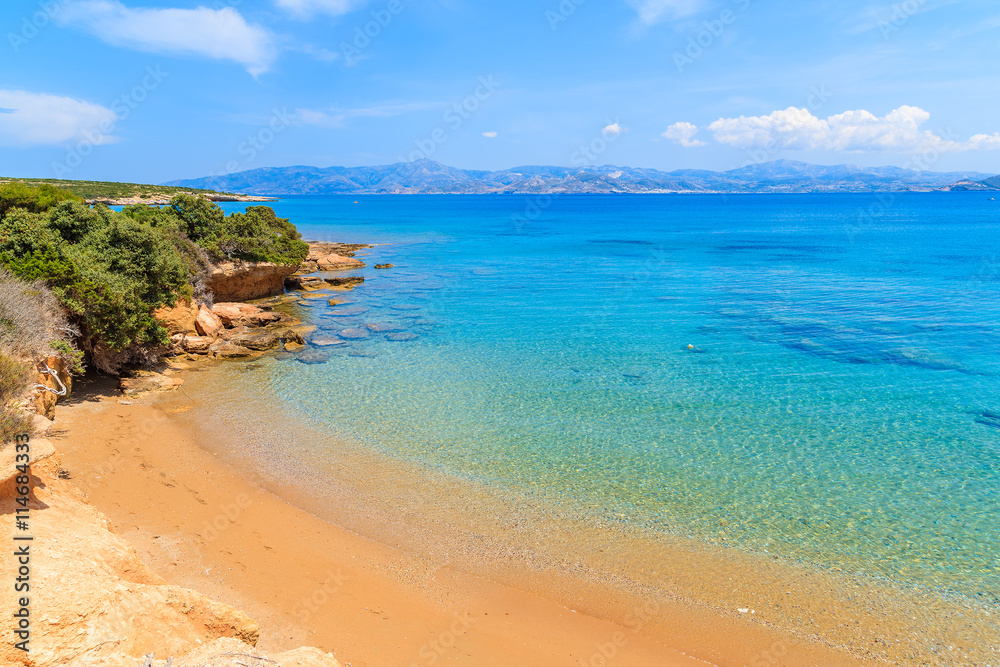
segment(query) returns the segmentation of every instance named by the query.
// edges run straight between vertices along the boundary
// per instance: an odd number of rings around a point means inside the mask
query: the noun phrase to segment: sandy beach
[[[607,600],[594,600],[593,608],[609,610],[603,616],[569,608],[537,592],[539,581],[526,582],[524,588],[497,583],[454,567],[379,543],[316,517],[261,488],[221,458],[202,449],[194,435],[174,419],[189,408],[183,395],[137,399],[126,405],[105,384],[82,385],[73,399],[59,408],[55,440],[71,477],[154,570],[169,582],[191,588],[244,610],[263,626],[259,647],[271,651],[307,643],[331,652],[345,665],[600,665],[850,665],[866,663],[846,653],[750,621],[723,617],[706,608],[672,601],[656,609],[633,608],[631,616]],[[581,584],[576,596],[604,595]]]

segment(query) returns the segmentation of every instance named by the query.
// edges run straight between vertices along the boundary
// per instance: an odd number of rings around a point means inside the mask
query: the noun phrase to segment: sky
[[[1000,173],[1000,6],[993,0],[907,0],[893,4],[860,0],[781,2],[753,0],[233,0],[6,0],[0,8],[0,175],[158,183],[265,167],[379,165],[424,158],[467,169],[503,169],[523,165],[587,166],[609,164],[670,170],[684,168],[726,170],[782,158],[822,164],[893,165],[917,169]]]

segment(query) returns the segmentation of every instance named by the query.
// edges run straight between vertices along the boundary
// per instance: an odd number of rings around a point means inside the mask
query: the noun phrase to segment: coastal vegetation
[[[231,193],[221,193],[210,189],[96,181],[44,179],[10,179],[0,178],[0,185],[7,186],[17,184],[27,189],[38,188],[45,188],[56,191],[64,195],[74,195],[82,200],[114,200],[134,197],[146,199],[155,198],[167,200],[178,194],[191,193],[207,196],[216,195],[226,195]]]
[[[127,207],[119,213],[103,205],[87,206],[79,195],[44,184],[35,187],[18,181],[0,185],[0,265],[10,272],[7,281],[17,280],[41,294],[50,291],[74,333],[53,341],[80,348],[94,367],[109,374],[130,363],[149,363],[161,357],[169,342],[167,331],[152,315],[159,306],[174,306],[178,299],[209,300],[204,281],[215,262],[267,262],[297,266],[309,252],[294,226],[267,207],[249,207],[245,213],[225,214],[217,205],[203,198],[185,193],[173,196],[169,207],[141,205]],[[12,338],[28,335],[23,325],[10,325]]]

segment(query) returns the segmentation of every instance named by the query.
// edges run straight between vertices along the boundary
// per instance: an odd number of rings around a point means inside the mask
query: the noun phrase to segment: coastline
[[[317,432],[282,410],[268,393],[268,368],[280,373],[277,357],[254,355],[252,359],[201,364],[180,372],[181,391],[121,398],[85,385],[57,408],[61,435],[54,437],[72,478],[160,577],[246,611],[262,628],[259,648],[274,652],[305,644],[317,646],[349,665],[512,664],[613,664],[730,665],[992,664],[1000,632],[991,628],[986,608],[930,590],[919,590],[730,547],[706,544],[574,512],[556,498],[526,497],[511,489],[496,490],[374,453],[335,434]],[[288,439],[280,445],[255,436],[277,423]]]
[[[562,563],[516,535],[544,528],[524,510],[523,499],[494,497],[456,483],[447,490],[455,502],[438,507],[405,505],[405,497],[394,493],[413,483],[413,469],[349,452],[335,464],[342,474],[319,470],[328,488],[338,487],[339,516],[310,501],[310,493],[228,457],[213,439],[230,427],[220,418],[215,436],[192,426],[212,413],[194,388],[216,383],[227,366],[182,372],[188,381],[182,391],[149,396],[123,406],[114,399],[78,401],[58,409],[65,432],[57,443],[76,481],[153,569],[171,583],[189,587],[246,611],[263,626],[260,647],[271,652],[308,642],[352,665],[493,664],[499,654],[520,665],[586,664],[616,637],[615,664],[761,664],[802,665],[921,664],[936,655],[935,624],[946,618],[947,635],[962,639],[958,653],[937,664],[981,664],[973,647],[991,645],[962,627],[977,610],[915,591],[901,591],[739,552],[622,531],[608,541],[607,528],[568,523],[550,526],[556,541],[575,535]],[[580,542],[604,537],[603,555],[580,557]],[[522,512],[519,530],[499,524],[515,513],[504,502]],[[443,653],[428,649],[440,635],[456,646]],[[660,570],[660,576],[636,577],[645,560]],[[456,633],[449,625],[462,618],[475,620]],[[928,616],[910,619],[918,603]],[[483,557],[470,559],[469,545]]]
[[[305,643],[333,653],[344,665],[481,664],[555,665],[598,664],[603,653],[613,651],[615,665],[870,664],[853,656],[743,619],[721,617],[710,610],[674,600],[655,610],[635,602],[630,615],[598,603],[594,613],[569,608],[536,592],[552,583],[542,572],[522,589],[472,574],[457,566],[375,541],[322,519],[268,491],[219,456],[200,448],[197,437],[174,418],[192,408],[190,399],[172,394],[143,398],[122,406],[115,397],[79,399],[59,409],[60,434],[53,438],[74,481],[152,569],[170,583],[188,587],[245,611],[262,626],[259,648],[275,652]],[[582,601],[604,592],[566,579],[560,587]],[[672,621],[664,632],[663,619]]]

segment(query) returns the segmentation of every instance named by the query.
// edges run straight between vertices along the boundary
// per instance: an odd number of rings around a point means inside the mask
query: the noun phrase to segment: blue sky
[[[492,3],[450,0],[7,0],[0,10],[4,30],[0,84],[0,175],[155,182],[270,166],[386,164],[422,156],[462,168],[499,169],[528,164],[564,165],[613,164],[639,167],[728,169],[781,157],[826,164],[896,165],[927,169],[1000,172],[1000,80],[1000,6],[988,1],[906,0],[895,4],[852,0],[782,3],[746,0],[514,0]]]

